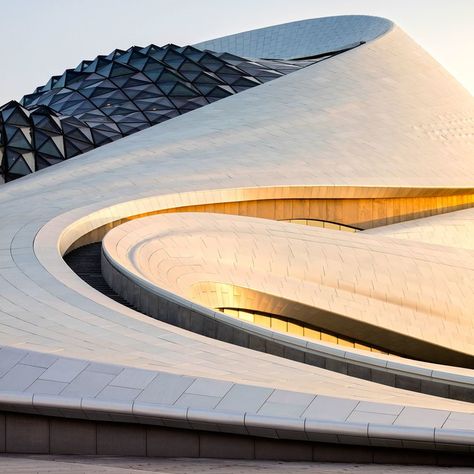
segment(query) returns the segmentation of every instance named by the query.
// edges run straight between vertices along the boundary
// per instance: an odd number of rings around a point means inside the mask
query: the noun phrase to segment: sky
[[[32,92],[37,86],[45,84],[51,76],[61,74],[65,69],[75,67],[82,59],[93,59],[99,54],[107,54],[116,48],[125,49],[133,45],[144,46],[153,43],[159,45],[170,43],[181,45],[191,44],[208,39],[257,28],[301,19],[344,14],[366,14],[386,17],[395,22],[423,47],[474,95],[474,0],[0,0],[1,29],[0,52],[0,104]]]

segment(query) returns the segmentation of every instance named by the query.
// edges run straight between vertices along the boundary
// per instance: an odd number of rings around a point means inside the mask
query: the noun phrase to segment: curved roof
[[[318,55],[333,51],[343,50],[363,42],[369,42],[385,34],[393,27],[393,23],[385,18],[361,15],[345,15],[303,20],[248,31],[201,42],[194,46],[204,49],[221,52],[227,52],[250,58],[268,58],[291,59]]]
[[[405,239],[439,245],[474,250],[474,209],[466,209],[461,211],[456,211],[445,214],[407,221],[383,227],[368,230],[367,233],[374,235],[378,235],[392,237],[399,239]]]
[[[474,353],[474,332],[472,322],[472,309],[474,305],[474,253],[470,251],[423,245],[418,242],[397,241],[382,237],[308,227],[301,228],[285,223],[247,217],[215,214],[183,213],[147,217],[122,224],[109,232],[103,242],[103,250],[114,264],[157,287],[210,308],[231,307],[237,303],[239,307],[267,313],[284,315],[321,326],[321,322],[330,318],[335,322],[326,325],[386,348],[393,352],[409,354],[442,359],[442,350],[458,352],[468,360]],[[242,288],[238,297],[227,296],[228,288],[218,291],[217,285]],[[399,334],[398,345],[385,331]],[[268,295],[256,297],[255,291]],[[429,274],[429,283],[422,277]],[[364,323],[359,329],[356,323]]]
[[[150,318],[114,302],[85,284],[66,265],[61,257],[74,243],[100,239],[105,230],[128,218],[187,205],[290,197],[335,198],[441,195],[473,192],[474,148],[472,137],[474,99],[411,39],[384,19],[344,18],[308,21],[302,31],[318,33],[318,25],[367,28],[369,43],[250,90],[183,115],[7,185],[0,190],[3,220],[0,232],[0,364],[0,401],[3,406],[57,415],[105,416],[111,420],[179,420],[190,430],[209,422],[226,432],[238,427],[251,434],[261,426],[284,438],[311,439],[309,433],[328,433],[354,436],[360,441],[369,438],[424,441],[434,448],[435,442],[474,445],[472,405],[375,384],[287,359],[210,339]],[[380,355],[377,365],[388,371],[422,375],[428,382],[443,376],[462,388],[473,389],[473,370],[389,360]],[[283,38],[298,38],[298,22],[265,31]],[[471,268],[472,251],[455,248],[449,251]],[[455,283],[470,289],[469,271],[452,272]],[[314,43],[305,49],[293,44],[287,55],[314,53]],[[311,349],[307,341],[285,340],[285,347]],[[331,48],[361,36],[358,31],[330,44]],[[373,241],[383,246],[389,239],[372,236]]]

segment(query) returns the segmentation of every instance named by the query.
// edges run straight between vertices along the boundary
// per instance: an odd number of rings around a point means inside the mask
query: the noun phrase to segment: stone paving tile
[[[84,473],[90,474],[101,473],[133,473],[192,474],[202,473],[223,474],[269,473],[277,472],[282,473],[349,474],[380,474],[384,473],[395,474],[467,474],[472,472],[472,468],[459,468],[424,466],[371,465],[357,464],[288,462],[270,461],[247,461],[204,459],[192,459],[172,458],[164,459],[120,457],[82,456],[70,456],[32,455],[28,456],[14,455],[0,455],[0,472],[20,474],[67,473],[75,474]]]

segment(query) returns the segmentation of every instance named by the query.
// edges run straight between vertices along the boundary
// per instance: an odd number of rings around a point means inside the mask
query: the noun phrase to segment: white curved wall
[[[436,440],[469,447],[474,444],[472,405],[377,385],[277,357],[217,342],[154,320],[115,303],[86,285],[65,265],[61,255],[75,239],[105,224],[144,212],[203,202],[219,202],[223,196],[264,195],[258,188],[277,188],[281,198],[291,194],[293,187],[308,186],[321,196],[344,190],[347,198],[360,191],[375,199],[395,188],[473,188],[474,162],[472,131],[473,98],[445,71],[398,28],[386,29],[388,22],[376,20],[376,31],[368,30],[369,37],[377,39],[331,59],[166,122],[5,186],[0,191],[3,224],[0,229],[0,334],[1,352],[0,401],[3,407],[62,415],[105,416],[109,419],[177,419],[193,429],[192,420],[217,420],[225,427],[233,423],[248,432],[260,423],[285,437],[289,426],[307,440],[307,428],[317,425],[320,431],[343,434],[355,430],[363,438],[409,440],[415,438],[434,447]],[[444,370],[472,386],[472,372],[430,367],[428,373]],[[161,385],[176,387],[175,397],[164,401],[158,395]],[[329,425],[318,425],[315,421],[329,415]],[[339,47],[336,36],[323,49]],[[285,27],[284,41],[298,25]],[[295,44],[289,55],[307,50]],[[318,20],[306,24],[317,29]],[[190,384],[180,385],[183,375]],[[366,29],[366,22],[353,21]],[[314,54],[314,44],[307,47]]]
[[[472,323],[472,309],[474,305],[474,253],[463,249],[451,249],[367,235],[363,232],[352,234],[306,226],[302,228],[274,221],[216,214],[184,213],[153,216],[125,223],[109,232],[103,242],[103,250],[111,261],[135,275],[166,291],[211,308],[229,307],[244,308],[296,318],[336,332],[347,331],[346,335],[361,339],[365,335],[371,343],[401,353],[430,357],[429,353],[452,350],[465,355],[466,361],[474,351],[474,335]],[[270,297],[257,299],[256,294],[245,294],[244,289],[261,291]],[[393,335],[383,334],[384,329],[406,338],[398,344]],[[221,293],[208,283],[231,286]],[[343,316],[345,324],[327,321],[330,317]],[[227,294],[233,287],[243,288],[237,295]],[[431,343],[439,348],[421,349],[422,343]],[[299,304],[315,309],[305,315]],[[357,328],[355,323],[363,323],[364,328]],[[431,354],[434,359],[442,354]],[[322,316],[318,311],[328,312]]]

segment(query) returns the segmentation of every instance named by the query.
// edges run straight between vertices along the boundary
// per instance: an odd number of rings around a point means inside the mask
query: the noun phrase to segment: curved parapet
[[[436,450],[470,453],[474,444],[472,346],[472,248],[462,244],[462,228],[448,246],[424,238],[398,240],[395,225],[429,221],[441,228],[454,210],[469,216],[474,202],[473,98],[412,40],[387,20],[358,16],[305,21],[211,41],[225,62],[240,53],[248,67],[268,72],[269,62],[253,56],[289,58],[315,56],[367,43],[296,69],[273,80],[163,122],[72,159],[1,187],[2,223],[0,231],[0,405],[5,410],[54,417],[51,427],[64,417],[113,422],[173,429],[184,441],[191,431],[233,433],[254,443],[280,439],[282,456],[290,457],[293,439],[312,450],[351,444],[374,451],[379,448],[406,448],[406,456],[419,448],[438,461]],[[105,238],[110,244],[119,235],[116,249],[105,246],[104,274],[113,288],[143,312],[118,303],[80,279],[62,259],[69,252]],[[353,345],[343,345],[262,328],[220,310],[249,310],[269,318],[276,315],[301,322]],[[158,226],[157,239],[142,246],[150,258],[129,253],[138,231],[150,221]],[[251,289],[244,308],[211,294],[228,286]],[[282,221],[294,221],[361,230],[353,233],[305,227]],[[3,119],[28,119],[20,108]],[[126,52],[118,52],[107,64],[112,68]],[[107,288],[98,272],[94,277],[99,289]],[[212,282],[205,300],[202,282]],[[355,347],[356,341],[380,352]],[[200,252],[188,255],[190,247]]]

